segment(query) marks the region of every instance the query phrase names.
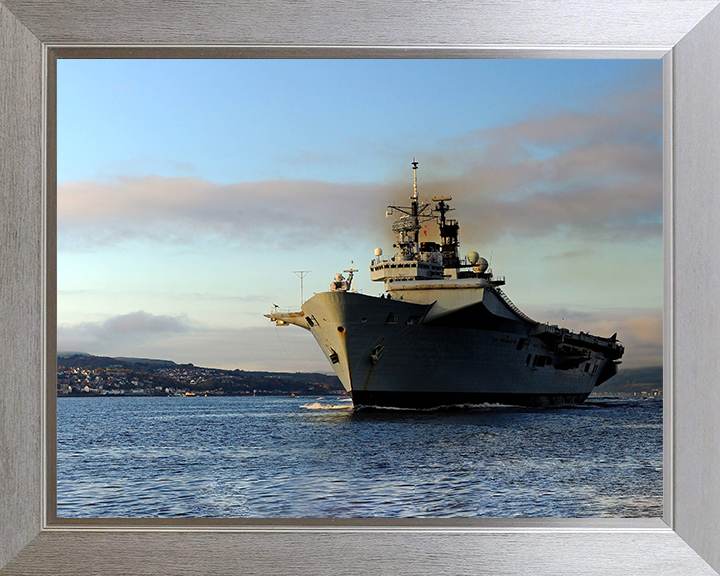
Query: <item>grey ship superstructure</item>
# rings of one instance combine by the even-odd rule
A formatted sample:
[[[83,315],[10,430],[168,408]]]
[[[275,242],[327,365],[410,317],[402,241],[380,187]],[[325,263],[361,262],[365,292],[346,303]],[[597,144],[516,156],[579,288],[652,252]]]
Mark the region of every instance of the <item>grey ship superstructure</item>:
[[[371,280],[384,282],[386,292],[381,296],[364,295],[353,291],[353,267],[346,271],[349,278],[337,273],[329,292],[320,293],[307,300],[297,312],[274,311],[266,316],[280,326],[294,324],[311,331],[356,406],[417,408],[492,403],[527,406],[555,406],[582,403],[594,388],[616,374],[624,348],[615,335],[605,338],[534,321],[518,309],[501,290],[505,278],[494,277],[486,260],[473,251],[461,260],[458,250],[458,222],[447,217],[451,197],[433,197],[434,208],[418,199],[417,162],[413,161],[414,183],[410,207],[390,206],[386,215],[402,214],[391,226],[396,235],[396,254],[386,259],[378,247],[370,266]],[[435,219],[439,226],[440,242],[420,242],[419,233],[423,223]]]

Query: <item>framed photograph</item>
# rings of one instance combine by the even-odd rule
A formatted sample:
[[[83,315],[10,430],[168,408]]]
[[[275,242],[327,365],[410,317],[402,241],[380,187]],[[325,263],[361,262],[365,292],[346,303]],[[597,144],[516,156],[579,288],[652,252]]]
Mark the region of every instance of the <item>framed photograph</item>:
[[[662,517],[663,207],[662,167],[663,63],[661,59],[66,59],[58,48],[57,75],[57,175],[57,511],[58,518],[295,518]],[[88,444],[83,439],[94,421],[103,424]]]
[[[718,376],[714,356],[715,311],[713,297],[720,284],[720,274],[711,264],[719,234],[710,217],[718,202],[711,194],[718,176],[712,153],[720,137],[714,128],[720,120],[720,108],[710,96],[720,85],[720,68],[708,49],[718,44],[720,17],[715,2],[669,3],[658,8],[627,3],[598,10],[584,5],[524,9],[520,3],[467,5],[462,12],[426,5],[408,18],[378,3],[367,14],[369,26],[350,26],[360,16],[351,9],[303,14],[249,5],[229,7],[193,6],[177,26],[163,27],[158,23],[174,21],[163,5],[103,5],[103,11],[89,3],[36,8],[31,2],[15,0],[0,3],[0,31],[6,58],[0,61],[2,116],[0,135],[9,153],[0,166],[4,192],[0,233],[1,308],[4,319],[2,431],[2,480],[9,487],[0,498],[5,525],[0,528],[0,564],[7,573],[80,573],[105,567],[127,573],[244,572],[342,573],[347,571],[456,573],[474,565],[486,573],[525,573],[529,561],[538,573],[712,574],[719,566],[717,485],[709,481],[720,473],[720,461],[714,449],[719,392],[709,384]],[[54,330],[55,239],[45,226],[54,209],[53,185],[57,177],[54,161],[55,116],[45,105],[54,99],[56,58],[74,53],[79,57],[111,56],[255,58],[328,58],[469,57],[588,57],[663,58],[665,77],[664,183],[665,301],[664,323],[665,415],[665,485],[664,520],[575,520],[259,521],[254,522],[86,521],[63,525],[54,516],[55,449],[51,403],[55,403]],[[549,36],[537,31],[537,20],[568,22]],[[601,25],[589,28],[578,15],[599,20]],[[292,30],[277,25],[277,14]]]

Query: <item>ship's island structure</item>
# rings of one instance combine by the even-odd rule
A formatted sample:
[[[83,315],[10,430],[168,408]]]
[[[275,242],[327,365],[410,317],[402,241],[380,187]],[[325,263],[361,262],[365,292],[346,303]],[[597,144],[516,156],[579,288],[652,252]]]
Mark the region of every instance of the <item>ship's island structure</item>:
[[[616,334],[606,338],[534,321],[517,308],[501,289],[506,279],[493,276],[486,259],[471,251],[464,259],[459,258],[458,221],[447,218],[451,197],[433,197],[434,206],[420,202],[417,183],[417,162],[413,160],[414,183],[410,207],[389,205],[387,215],[402,214],[392,225],[397,253],[386,259],[378,247],[370,266],[371,280],[384,282],[385,292],[378,297],[354,292],[352,264],[347,277],[337,273],[329,291],[312,296],[295,312],[274,311],[266,315],[279,326],[296,325],[312,333],[356,407],[415,408],[492,404],[547,407],[582,403],[593,389],[616,374],[624,349]],[[440,243],[419,240],[423,223],[434,219],[439,226]]]

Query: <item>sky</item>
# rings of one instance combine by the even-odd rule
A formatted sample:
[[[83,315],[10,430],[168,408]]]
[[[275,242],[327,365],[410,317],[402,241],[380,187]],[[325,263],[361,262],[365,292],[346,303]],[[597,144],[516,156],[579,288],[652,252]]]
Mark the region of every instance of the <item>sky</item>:
[[[164,359],[210,367],[251,370],[332,372],[310,332],[294,327],[277,327],[263,316],[274,307],[300,309],[300,280],[294,271],[310,271],[304,278],[304,299],[328,289],[333,276],[355,264],[355,289],[374,295],[382,293],[383,283],[370,281],[368,268],[376,246],[391,254],[393,239],[385,212],[388,203],[407,204],[413,187],[412,160],[417,159],[420,200],[440,194],[453,196],[451,216],[459,220],[461,254],[477,250],[507,282],[504,291],[524,312],[537,320],[605,336],[616,332],[627,348],[622,368],[662,365],[663,256],[662,249],[662,61],[652,60],[69,60],[58,60],[58,351]],[[431,224],[428,239],[437,237]]]

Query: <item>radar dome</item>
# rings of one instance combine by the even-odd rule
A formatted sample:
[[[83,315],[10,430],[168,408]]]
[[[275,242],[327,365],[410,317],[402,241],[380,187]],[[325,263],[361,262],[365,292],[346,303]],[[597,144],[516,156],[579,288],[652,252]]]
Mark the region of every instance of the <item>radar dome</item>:
[[[472,265],[476,265],[480,257],[478,253],[474,251],[472,251],[468,253],[467,258],[470,264]]]
[[[489,264],[487,260],[486,259],[482,257],[478,257],[476,261],[475,265],[473,268],[474,271],[480,273],[485,273],[488,269]]]
[[[381,256],[383,252],[381,248],[380,247],[376,247],[374,251],[375,256]]]

